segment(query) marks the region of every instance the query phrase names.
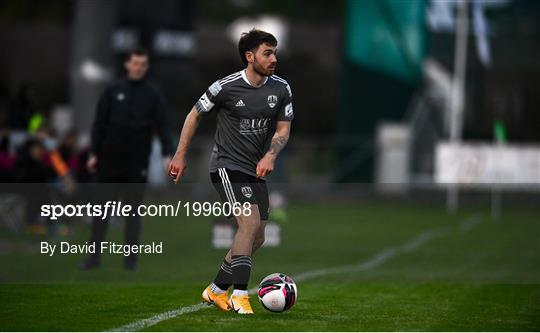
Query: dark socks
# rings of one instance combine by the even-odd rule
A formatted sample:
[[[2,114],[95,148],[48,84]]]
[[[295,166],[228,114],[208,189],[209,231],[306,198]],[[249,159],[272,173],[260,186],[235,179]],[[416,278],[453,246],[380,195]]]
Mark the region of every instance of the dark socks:
[[[251,261],[251,257],[247,255],[239,255],[237,256],[232,256],[232,260],[231,264],[232,270],[232,277],[234,285],[234,289],[243,290],[247,290],[247,286],[249,281],[251,270],[252,263]]]
[[[229,263],[224,259],[218,272],[213,282],[219,288],[223,290],[227,290],[233,283],[233,275],[232,271],[231,264]]]

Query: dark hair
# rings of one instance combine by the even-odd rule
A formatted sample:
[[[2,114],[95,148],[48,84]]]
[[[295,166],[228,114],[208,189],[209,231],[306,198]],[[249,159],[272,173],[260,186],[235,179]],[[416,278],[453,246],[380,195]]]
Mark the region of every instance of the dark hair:
[[[125,61],[129,61],[130,60],[132,56],[147,56],[149,55],[147,50],[141,47],[138,47],[131,50],[127,53]]]
[[[270,45],[274,47],[277,46],[277,41],[275,37],[271,34],[267,32],[260,30],[254,28],[247,33],[243,33],[239,41],[238,46],[240,56],[243,63],[247,66],[247,60],[244,54],[248,51],[256,51],[260,45],[265,43]]]

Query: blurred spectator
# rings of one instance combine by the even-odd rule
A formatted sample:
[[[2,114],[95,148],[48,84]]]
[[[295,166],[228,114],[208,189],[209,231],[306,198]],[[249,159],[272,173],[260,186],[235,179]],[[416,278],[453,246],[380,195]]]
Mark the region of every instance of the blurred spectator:
[[[21,183],[31,183],[21,187],[21,194],[26,198],[27,228],[29,232],[37,234],[45,234],[46,230],[42,222],[41,224],[40,209],[41,205],[47,201],[50,197],[50,191],[46,183],[55,176],[54,170],[46,164],[46,150],[42,142],[35,138],[30,138],[19,150],[16,163],[15,181]]]
[[[89,156],[89,148],[85,148],[81,150],[77,149],[78,143],[78,132],[75,130],[70,130],[64,137],[59,144],[58,151],[63,161],[67,162],[70,172],[77,182],[82,183],[89,183],[92,179],[91,174],[86,167]]]
[[[5,126],[5,119],[4,114],[0,114],[0,183],[5,183],[13,181],[13,173],[15,169],[15,155],[10,152],[10,145],[9,128]]]
[[[50,166],[46,164],[47,152],[43,143],[39,140],[35,138],[30,138],[18,151],[16,164],[15,181],[23,183],[45,183],[55,176],[55,172]]]
[[[29,122],[33,114],[37,112],[36,93],[35,88],[32,84],[28,83],[24,83],[19,90],[14,101],[12,101],[9,112],[9,125],[12,129],[17,130],[22,130],[26,131],[28,127]]]
[[[81,168],[78,154],[77,153],[77,132],[73,130],[66,134],[62,140],[59,145],[58,150],[62,158],[68,165],[71,171],[78,172]]]

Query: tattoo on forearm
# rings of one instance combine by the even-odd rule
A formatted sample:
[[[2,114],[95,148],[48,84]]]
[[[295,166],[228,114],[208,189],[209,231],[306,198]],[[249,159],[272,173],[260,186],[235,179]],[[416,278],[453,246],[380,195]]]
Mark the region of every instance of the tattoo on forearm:
[[[286,144],[288,140],[288,137],[280,136],[276,136],[272,138],[272,139],[270,148],[268,152],[272,154],[277,155],[283,148]]]

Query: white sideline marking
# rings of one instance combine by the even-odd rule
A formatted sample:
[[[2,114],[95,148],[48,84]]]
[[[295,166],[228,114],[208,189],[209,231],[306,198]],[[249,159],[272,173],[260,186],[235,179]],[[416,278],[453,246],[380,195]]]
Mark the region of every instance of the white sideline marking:
[[[295,282],[303,281],[327,275],[348,272],[358,272],[376,268],[397,255],[411,252],[417,249],[432,239],[438,236],[442,236],[449,231],[440,229],[440,228],[424,232],[398,247],[389,248],[381,251],[368,260],[357,264],[343,266],[306,272],[293,276]],[[110,331],[130,332],[137,331],[147,327],[152,326],[162,321],[174,318],[181,315],[194,312],[211,307],[203,303],[183,307],[173,310],[167,311],[145,319],[139,320],[117,328],[111,329]],[[471,216],[460,225],[460,231],[465,233],[469,231],[481,222],[481,219],[475,216]],[[249,294],[254,294],[258,291],[256,287],[249,290]]]
[[[339,273],[364,271],[375,268],[381,265],[392,258],[400,254],[411,252],[423,245],[433,238],[442,235],[443,231],[434,230],[432,231],[427,231],[412,239],[400,247],[394,248],[389,248],[382,251],[377,254],[369,260],[357,264],[325,269],[321,269],[299,274],[292,277],[295,282],[299,281],[303,281],[327,275]]]
[[[463,222],[459,230],[464,233],[465,233],[469,231],[475,227],[475,226],[481,222],[481,219],[475,216],[471,216]]]
[[[133,322],[124,326],[119,327],[111,330],[111,331],[130,332],[137,331],[147,327],[152,326],[162,321],[174,318],[178,316],[183,314],[195,312],[205,308],[211,307],[203,303],[200,303],[195,305],[183,307],[175,310],[167,311],[151,317]]]

